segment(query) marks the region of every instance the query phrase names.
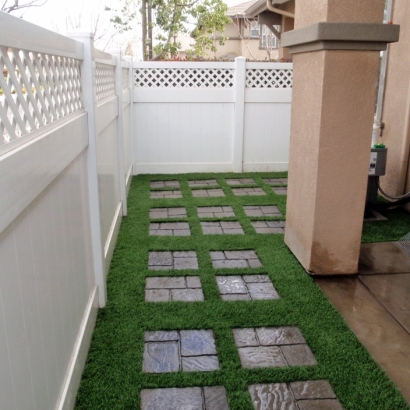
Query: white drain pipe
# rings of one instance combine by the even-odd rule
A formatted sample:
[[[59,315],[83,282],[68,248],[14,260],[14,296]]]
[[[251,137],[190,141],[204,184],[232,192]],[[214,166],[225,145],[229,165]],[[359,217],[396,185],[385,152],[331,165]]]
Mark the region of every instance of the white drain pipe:
[[[282,15],[286,17],[295,18],[295,14],[280,9],[273,6],[272,5],[271,0],[266,0],[267,9],[278,14]]]

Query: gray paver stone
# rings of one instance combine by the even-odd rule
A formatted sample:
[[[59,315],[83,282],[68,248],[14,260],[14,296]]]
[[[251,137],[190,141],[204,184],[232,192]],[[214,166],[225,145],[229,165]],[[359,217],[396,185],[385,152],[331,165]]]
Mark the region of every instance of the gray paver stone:
[[[338,400],[330,400],[326,399],[324,400],[306,400],[298,401],[298,405],[300,410],[343,410],[342,406]]]
[[[204,300],[204,296],[202,290],[203,289],[172,289],[171,292],[171,299],[174,301],[183,301],[187,302],[196,301],[202,301]]]
[[[222,296],[221,294],[221,299],[225,301],[230,301],[247,300],[247,301],[251,300],[250,296],[247,294],[223,294]]]
[[[213,386],[211,387],[203,387],[205,402],[205,410],[229,410],[225,387],[221,386]]]
[[[176,258],[196,258],[196,252],[194,251],[174,251],[173,253],[173,257]]]
[[[162,270],[168,270],[172,269],[172,265],[170,266],[148,266],[149,270],[153,270],[157,271]]]
[[[224,234],[230,235],[237,234],[242,234],[240,235],[244,234],[244,230],[243,232],[242,228],[238,229],[226,229],[226,227],[223,231]]]
[[[165,302],[170,301],[170,294],[169,290],[165,289],[156,289],[152,290],[148,289],[145,292],[145,301],[148,302]]]
[[[151,210],[149,214],[150,219],[161,219],[168,218],[168,215],[166,211],[155,211]]]
[[[171,252],[150,252],[149,255],[149,263],[148,261],[149,266],[172,266],[172,256]]]
[[[212,261],[213,268],[217,269],[230,268],[244,268],[248,267],[246,260],[242,259],[240,260],[216,260]]]
[[[316,360],[308,345],[304,344],[298,345],[291,345],[281,346],[282,352],[290,366],[302,366],[313,365],[318,364]]]
[[[305,344],[306,342],[300,331],[297,327],[263,327],[259,328],[255,328],[261,345],[267,346],[276,345],[301,344]]]
[[[314,381],[308,381],[294,382],[290,383],[290,387],[293,393],[296,400],[305,399],[337,399],[330,384],[327,380],[316,380]]]
[[[247,288],[244,282],[240,276],[219,276],[215,279],[217,279],[217,283],[219,290],[221,294],[247,294]]]
[[[160,223],[150,223],[149,229],[152,230],[156,230],[160,229]]]
[[[265,215],[261,212],[263,211],[257,210],[245,210],[245,213],[247,216],[254,217],[264,216]]]
[[[160,229],[189,229],[189,223],[187,222],[164,222],[160,223]]]
[[[204,235],[208,235],[217,234],[221,235],[224,233],[221,227],[219,226],[205,226],[201,224],[202,226],[202,230]]]
[[[162,373],[175,372],[179,370],[179,365],[178,342],[149,342],[144,344],[143,367],[143,372],[148,373]]]
[[[207,191],[209,192],[208,193],[209,197],[224,197],[225,195],[222,189],[211,189]]]
[[[186,330],[180,332],[181,338],[181,356],[193,356],[208,355],[212,355],[217,354],[215,344],[214,335],[212,330]]]
[[[149,235],[152,236],[173,236],[173,231],[171,230],[151,230],[150,228]]]
[[[184,288],[186,287],[185,282],[185,277],[147,277],[146,280],[146,288],[149,289],[169,289]]]
[[[144,339],[146,342],[153,341],[151,342],[160,341],[177,341],[179,340],[179,336],[177,331],[148,331],[144,333]]]
[[[253,368],[276,367],[286,367],[287,363],[279,347],[275,346],[264,346],[260,347],[249,347],[239,348],[238,350],[242,366],[245,368]]]
[[[226,258],[224,252],[220,251],[212,251],[210,252],[211,260],[225,260]]]
[[[206,190],[202,190],[203,189],[199,190],[193,190],[192,193],[193,197],[208,197],[208,194]]]
[[[225,255],[227,259],[258,259],[257,255],[256,255],[255,251],[251,250],[244,250],[242,251],[225,251]]]
[[[141,391],[141,410],[158,410],[162,409],[173,410],[203,410],[203,401],[201,387],[192,387],[190,388],[175,388],[153,389],[145,389]]]
[[[227,229],[241,229],[241,226],[239,222],[227,222],[221,221],[220,224],[222,228]]]
[[[250,393],[255,410],[296,410],[298,409],[290,391],[288,387],[285,383],[278,383],[274,384],[260,384],[247,386]]]
[[[257,259],[249,259],[248,261],[249,267],[253,268],[257,268],[262,266],[261,262]]]
[[[198,276],[187,276],[186,279],[187,287],[190,288],[201,288],[201,284],[200,279]]]
[[[272,284],[272,283],[268,282],[270,283],[253,283],[247,284],[248,289],[251,297],[254,300],[270,300],[279,299],[279,296]]]
[[[270,282],[270,279],[268,275],[243,275],[243,280],[247,283],[261,283]]]
[[[189,269],[198,269],[198,262],[196,258],[174,258],[174,269],[178,270]]]
[[[218,370],[219,368],[219,362],[217,356],[198,356],[194,357],[182,357],[182,369],[187,372],[198,371],[204,372]]]
[[[254,347],[259,346],[259,344],[256,338],[255,330],[252,328],[240,328],[236,329],[233,329],[233,335],[236,347]]]
[[[189,229],[185,230],[177,230],[177,229],[172,232],[174,232],[174,236],[190,236],[191,234]]]
[[[188,214],[186,214],[186,209],[182,207],[177,207],[179,208],[168,208],[168,213],[169,217],[184,217]]]
[[[277,228],[268,227],[264,228],[255,228],[256,232],[260,234],[284,234],[284,232],[283,228]]]

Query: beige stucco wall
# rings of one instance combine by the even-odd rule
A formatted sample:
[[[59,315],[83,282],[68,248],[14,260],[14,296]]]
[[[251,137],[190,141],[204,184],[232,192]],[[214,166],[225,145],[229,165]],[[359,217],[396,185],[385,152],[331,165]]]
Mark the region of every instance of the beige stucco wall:
[[[314,1],[298,1],[296,9],[296,17],[295,28],[307,26],[319,22],[352,22],[381,23],[380,16],[383,16],[384,2],[372,0],[316,0]],[[363,21],[363,16],[366,16],[366,21]]]
[[[386,175],[381,178],[382,188],[389,194],[397,196],[410,191],[410,172],[408,164],[410,133],[408,124],[410,112],[409,110],[410,94],[410,5],[408,0],[396,0],[393,16],[393,22],[400,25],[400,42],[390,45],[390,49],[383,117],[382,119],[385,124],[382,140],[388,148],[388,153]],[[407,179],[406,185],[404,190],[405,179]]]

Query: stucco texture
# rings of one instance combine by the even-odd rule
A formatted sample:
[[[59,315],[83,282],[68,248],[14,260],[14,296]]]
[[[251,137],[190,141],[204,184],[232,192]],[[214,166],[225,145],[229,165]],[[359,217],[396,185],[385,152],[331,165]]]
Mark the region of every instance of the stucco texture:
[[[383,117],[382,119],[385,124],[382,140],[388,148],[388,156],[387,161],[386,176],[381,177],[381,184],[383,189],[389,194],[393,196],[397,196],[410,191],[410,176],[408,160],[409,156],[410,130],[409,131],[410,99],[410,26],[408,22],[410,21],[410,3],[405,0],[396,0],[393,15],[393,20],[395,24],[400,24],[401,28],[399,42],[390,45],[387,78],[385,95]]]
[[[338,51],[320,51],[294,55],[294,85],[293,94],[287,218],[285,241],[305,268],[317,274],[342,274],[356,273],[357,269],[367,183],[367,175],[379,57],[376,52]]]

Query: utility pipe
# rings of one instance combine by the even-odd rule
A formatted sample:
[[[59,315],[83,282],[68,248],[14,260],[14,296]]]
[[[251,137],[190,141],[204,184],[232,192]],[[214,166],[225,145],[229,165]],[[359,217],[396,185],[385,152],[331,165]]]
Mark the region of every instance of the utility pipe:
[[[272,6],[271,2],[270,0],[266,0],[267,9],[278,14],[282,15],[286,17],[295,18],[295,14],[288,12]]]
[[[388,62],[389,48],[389,43],[386,49],[383,53],[381,61],[378,89],[376,109],[375,117],[374,122],[374,129],[379,129],[379,134],[381,137],[382,129],[382,120],[384,99],[386,80]],[[387,0],[386,17],[385,23],[389,23],[392,19],[393,11],[394,0]],[[378,135],[375,142],[373,138],[371,143],[377,143]]]

